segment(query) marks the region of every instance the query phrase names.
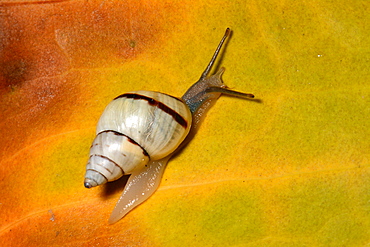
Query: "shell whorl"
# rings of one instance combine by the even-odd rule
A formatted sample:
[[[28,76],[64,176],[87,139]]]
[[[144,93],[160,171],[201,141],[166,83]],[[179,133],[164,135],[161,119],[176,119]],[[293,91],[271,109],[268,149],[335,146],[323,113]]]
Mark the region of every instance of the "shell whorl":
[[[174,151],[182,142],[189,132],[192,121],[192,116],[190,111],[186,105],[182,100],[159,92],[143,91],[135,91],[120,95],[113,100],[105,109],[97,125],[97,135],[90,150],[90,157],[86,168],[85,183],[85,187],[90,188],[119,178],[125,174],[130,174],[136,170],[141,170],[149,160],[157,160],[165,157]]]
[[[148,154],[134,141],[127,136],[118,132],[110,130],[111,131],[102,131],[96,136],[90,149],[90,155],[88,163],[86,167],[85,183],[85,187],[90,188],[107,182],[116,180],[125,174],[129,174],[138,169],[142,169],[149,160],[150,158]],[[122,164],[126,164],[123,167]]]
[[[164,157],[175,150],[186,136],[191,126],[192,118],[191,112],[182,100],[169,95],[158,92],[146,91],[135,91],[123,94],[117,97],[107,106],[100,119],[97,126],[97,133],[107,130],[114,130],[128,136],[139,144],[149,155],[151,159],[156,160]]]

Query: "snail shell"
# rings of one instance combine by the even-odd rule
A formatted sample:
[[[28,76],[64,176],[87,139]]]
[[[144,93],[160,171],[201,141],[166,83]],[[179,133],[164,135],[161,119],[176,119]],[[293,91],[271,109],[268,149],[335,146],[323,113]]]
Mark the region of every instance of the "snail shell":
[[[113,100],[105,109],[98,123],[96,131],[97,135],[90,149],[90,157],[87,165],[85,179],[85,187],[89,188],[109,182],[118,179],[126,174],[130,174],[136,170],[142,170],[149,160],[158,160],[167,156],[175,150],[182,142],[189,132],[191,126],[192,118],[191,112],[183,100],[177,98],[160,92],[144,91],[135,91],[120,95]]]
[[[97,125],[97,135],[90,149],[90,157],[86,169],[84,185],[89,188],[115,180],[126,174],[131,174],[121,196],[114,209],[108,223],[115,223],[138,205],[142,203],[153,194],[159,185],[164,170],[168,161],[175,152],[183,147],[195,134],[207,112],[219,97],[223,94],[250,99],[254,95],[239,92],[228,89],[221,79],[225,68],[221,68],[215,75],[208,76],[225,40],[231,32],[228,27],[210,62],[198,81],[190,87],[181,99],[163,93],[147,91],[136,91],[123,94],[115,98],[105,109]]]

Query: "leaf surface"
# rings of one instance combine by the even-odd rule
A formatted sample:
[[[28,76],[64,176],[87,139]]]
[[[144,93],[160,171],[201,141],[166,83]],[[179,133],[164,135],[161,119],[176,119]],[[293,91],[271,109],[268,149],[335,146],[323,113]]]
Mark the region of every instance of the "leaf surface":
[[[369,26],[369,1],[227,1],[113,1],[3,1],[0,5],[1,20],[0,33],[0,128],[0,240],[4,246],[291,246],[364,246],[370,243],[370,147]],[[168,163],[160,188],[153,196],[114,225],[108,225],[108,219],[128,177],[101,187],[88,190],[83,187],[83,177],[89,149],[95,133],[95,126],[104,107],[116,96],[131,90],[152,90],[180,96],[197,80],[209,61],[226,27],[234,31],[217,66],[225,66],[224,82],[232,89],[254,93],[262,103],[222,96],[210,111],[194,139]]]

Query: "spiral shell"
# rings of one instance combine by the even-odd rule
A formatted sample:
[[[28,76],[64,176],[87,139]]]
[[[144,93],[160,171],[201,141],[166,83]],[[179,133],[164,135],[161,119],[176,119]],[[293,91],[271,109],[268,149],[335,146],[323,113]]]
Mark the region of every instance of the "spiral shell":
[[[85,183],[85,187],[90,188],[111,181],[115,180],[126,174],[130,174],[136,170],[140,170],[147,164],[149,160],[158,160],[169,155],[180,145],[187,135],[191,127],[192,119],[192,115],[189,109],[181,99],[160,92],[144,91],[134,91],[117,96],[105,109],[98,123],[96,133],[97,135],[90,149],[90,157],[86,168]]]

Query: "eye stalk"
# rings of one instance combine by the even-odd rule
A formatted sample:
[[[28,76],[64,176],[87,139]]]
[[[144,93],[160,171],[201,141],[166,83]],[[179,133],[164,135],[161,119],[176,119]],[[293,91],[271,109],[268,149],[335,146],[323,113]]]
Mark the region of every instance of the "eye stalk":
[[[229,28],[227,28],[224,35],[221,40],[212,57],[211,60],[206,68],[202,74],[199,80],[206,78],[212,68],[215,61],[216,60],[219,53],[226,39],[231,33],[231,29]]]

